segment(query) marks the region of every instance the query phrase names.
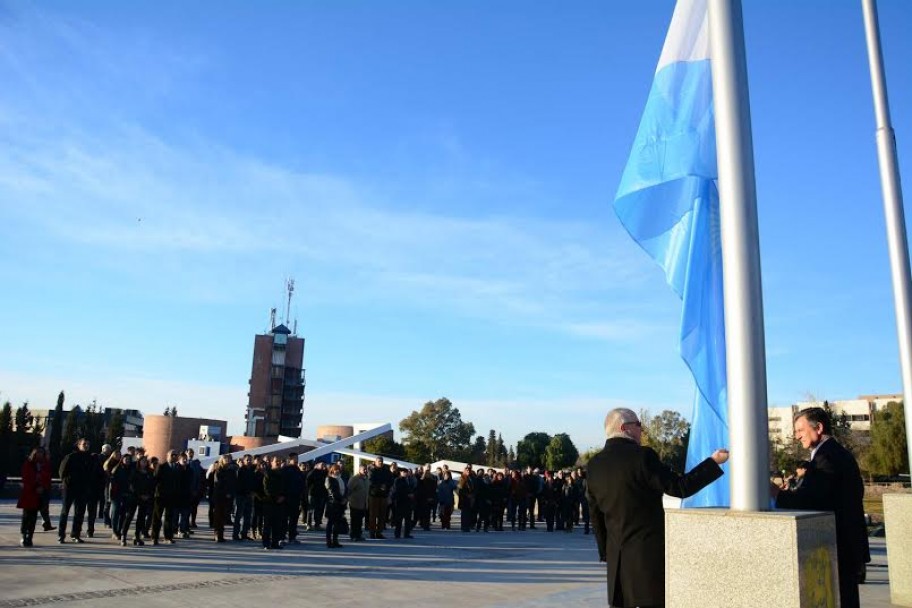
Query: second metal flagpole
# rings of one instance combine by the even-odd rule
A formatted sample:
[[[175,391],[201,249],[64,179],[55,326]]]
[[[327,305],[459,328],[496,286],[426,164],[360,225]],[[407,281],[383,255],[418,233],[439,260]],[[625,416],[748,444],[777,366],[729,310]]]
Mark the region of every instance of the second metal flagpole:
[[[753,150],[742,17],[740,0],[709,0],[709,25],[718,164],[722,245],[729,424],[731,459],[730,464],[731,508],[740,511],[761,511],[769,509],[768,426],[765,345]]]
[[[876,117],[876,139],[887,231],[887,241],[890,260],[899,347],[901,373],[903,389],[907,446],[909,453],[909,462],[912,467],[912,280],[910,274],[909,254],[905,223],[901,185],[897,162],[895,139],[890,117],[880,39],[877,9],[875,0],[862,0],[869,62]]]

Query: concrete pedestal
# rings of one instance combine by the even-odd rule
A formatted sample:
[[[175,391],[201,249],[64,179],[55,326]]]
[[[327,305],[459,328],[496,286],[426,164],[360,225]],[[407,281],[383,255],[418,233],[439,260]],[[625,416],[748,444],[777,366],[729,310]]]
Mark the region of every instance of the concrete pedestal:
[[[884,494],[883,499],[888,565],[891,599],[892,603],[901,606],[912,606],[912,494]]]
[[[755,608],[759,606],[775,606],[779,608],[837,608],[839,599],[835,526],[833,514],[814,512],[739,512],[721,509],[682,509],[666,511],[665,565],[666,569],[666,607],[671,608]]]

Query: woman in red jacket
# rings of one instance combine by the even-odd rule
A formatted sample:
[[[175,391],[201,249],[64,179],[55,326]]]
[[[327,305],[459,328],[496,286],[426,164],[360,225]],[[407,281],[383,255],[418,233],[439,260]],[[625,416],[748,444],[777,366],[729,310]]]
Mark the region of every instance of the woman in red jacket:
[[[23,510],[21,524],[21,547],[32,547],[32,539],[43,498],[49,493],[51,485],[51,468],[44,449],[38,446],[32,450],[21,471],[22,483],[22,488],[17,507]]]

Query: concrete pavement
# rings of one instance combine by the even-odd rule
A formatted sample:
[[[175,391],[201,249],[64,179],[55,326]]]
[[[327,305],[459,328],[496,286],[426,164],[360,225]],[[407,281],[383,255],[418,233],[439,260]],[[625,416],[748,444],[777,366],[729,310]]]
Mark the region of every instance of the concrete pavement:
[[[191,540],[178,540],[174,546],[119,547],[103,526],[83,545],[57,545],[55,532],[36,532],[34,549],[18,548],[19,512],[12,501],[0,502],[0,608],[54,604],[88,608],[162,605],[264,607],[269,605],[339,607],[449,606],[553,608],[557,606],[607,606],[604,568],[598,563],[593,536],[539,531],[461,534],[460,530],[416,532],[414,540],[393,540],[350,543],[342,539],[345,549],[329,551],[319,533],[303,533],[304,543],[279,551],[265,552],[254,542],[214,544],[211,532],[203,526]],[[874,557],[867,585],[862,586],[862,606],[890,607],[883,539],[874,539]],[[56,503],[51,506],[52,518],[60,511]]]

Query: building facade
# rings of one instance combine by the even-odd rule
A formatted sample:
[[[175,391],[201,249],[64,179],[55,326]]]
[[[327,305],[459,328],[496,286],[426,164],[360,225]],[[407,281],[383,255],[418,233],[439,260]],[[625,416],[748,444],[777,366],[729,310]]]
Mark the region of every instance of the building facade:
[[[301,435],[305,381],[303,362],[305,339],[296,336],[284,325],[280,324],[267,333],[255,337],[248,406],[247,405],[245,435],[253,437],[276,438],[282,436],[297,438]]]
[[[858,433],[859,437],[864,437],[870,433],[872,421],[876,419],[877,412],[885,407],[889,402],[903,402],[902,395],[890,394],[882,395],[864,395],[854,399],[831,401],[827,402],[837,416],[845,415],[853,434]],[[768,408],[768,414],[769,436],[771,441],[786,444],[794,439],[793,419],[801,410],[811,407],[824,407],[824,401],[802,401],[789,406]]]

